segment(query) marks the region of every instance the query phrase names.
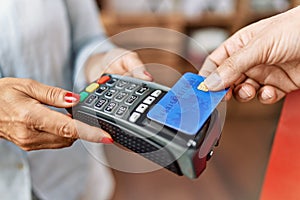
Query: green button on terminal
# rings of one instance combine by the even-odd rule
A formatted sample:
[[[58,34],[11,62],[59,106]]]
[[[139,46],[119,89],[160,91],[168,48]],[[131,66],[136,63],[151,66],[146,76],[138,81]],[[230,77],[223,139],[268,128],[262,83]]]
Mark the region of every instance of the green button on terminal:
[[[81,92],[80,95],[80,102],[82,102],[88,97],[89,93],[85,92]]]

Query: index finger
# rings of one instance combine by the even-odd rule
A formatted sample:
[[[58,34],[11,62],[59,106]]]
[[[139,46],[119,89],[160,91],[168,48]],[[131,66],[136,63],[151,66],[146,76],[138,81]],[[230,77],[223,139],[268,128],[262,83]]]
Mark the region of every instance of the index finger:
[[[123,56],[123,63],[122,63],[124,68],[127,72],[131,73],[133,77],[149,81],[152,81],[152,77],[151,74],[148,73],[146,68],[145,66],[140,59],[137,53],[135,52],[129,52]]]
[[[50,109],[42,105],[38,109],[34,109],[33,113],[31,115],[31,119],[30,124],[36,129],[63,137],[77,139],[82,139],[91,142],[101,143],[107,139],[112,140],[110,135],[102,129],[92,126],[71,118],[63,114]]]
[[[228,58],[237,51],[242,48],[243,44],[241,44],[241,40],[238,40],[236,35],[235,35],[231,37],[224,42],[207,57],[202,66],[199,72],[199,75],[201,75],[205,77],[208,77],[211,73],[215,71],[219,65],[220,65]]]
[[[204,62],[201,68],[200,69],[198,74],[205,77],[209,76],[211,73],[217,69],[217,64],[214,63],[216,62],[214,62],[208,57],[207,57]]]
[[[252,40],[254,36],[261,32],[268,24],[269,22],[275,18],[276,17],[272,17],[272,18],[265,19],[252,24],[245,27],[241,29],[223,42],[220,46],[211,53],[208,58],[218,66],[222,64],[225,60],[231,56],[236,52],[244,47]]]

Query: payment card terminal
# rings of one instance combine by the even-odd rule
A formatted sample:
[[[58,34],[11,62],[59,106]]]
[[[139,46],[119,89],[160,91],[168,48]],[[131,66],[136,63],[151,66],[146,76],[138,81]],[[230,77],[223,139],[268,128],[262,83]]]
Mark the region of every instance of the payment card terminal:
[[[216,107],[226,94],[227,90],[223,90],[218,92],[212,92],[204,90],[201,86],[204,78],[198,75],[191,73],[186,73],[178,80],[172,88],[167,87],[153,82],[149,82],[130,77],[111,74],[105,74],[95,81],[83,89],[80,93],[80,102],[72,110],[73,118],[94,126],[99,127],[109,133],[116,142],[130,150],[179,175],[183,175],[189,178],[197,178],[206,167],[206,163],[212,155],[214,147],[217,145],[221,134],[221,124],[219,114]]]

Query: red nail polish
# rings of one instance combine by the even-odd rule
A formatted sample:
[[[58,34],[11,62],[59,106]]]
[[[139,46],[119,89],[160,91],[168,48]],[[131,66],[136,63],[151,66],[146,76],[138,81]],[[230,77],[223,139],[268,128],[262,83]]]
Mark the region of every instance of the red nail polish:
[[[152,79],[154,78],[152,76],[148,71],[144,71],[144,74]]]
[[[109,138],[105,137],[103,138],[102,138],[100,142],[106,144],[113,144],[113,142],[114,142],[112,138]]]
[[[77,102],[80,100],[80,96],[81,95],[77,94],[71,92],[67,92],[64,97],[65,102],[70,103]]]

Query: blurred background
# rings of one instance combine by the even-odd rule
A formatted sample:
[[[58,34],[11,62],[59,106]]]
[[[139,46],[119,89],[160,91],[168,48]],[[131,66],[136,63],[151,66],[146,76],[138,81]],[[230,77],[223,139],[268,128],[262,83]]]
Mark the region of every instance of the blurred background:
[[[191,180],[175,175],[163,169],[154,172],[135,174],[113,170],[116,182],[116,188],[113,200],[153,199],[194,200],[205,199],[212,200],[216,199],[227,200],[248,200],[259,199],[260,192],[262,186],[274,135],[280,113],[282,102],[272,105],[262,105],[256,100],[243,104],[231,100],[227,105],[227,115],[220,145],[215,150],[215,154],[209,162],[206,170],[197,180]],[[152,43],[180,51],[188,60],[167,51],[162,51],[155,49],[146,49],[138,50],[142,60],[146,63],[157,63],[171,68],[180,74],[188,71],[197,72],[197,66],[201,66],[205,56],[219,45],[223,41],[237,30],[249,24],[259,20],[279,13],[298,5],[300,1],[293,0],[168,0],[97,0],[101,13],[101,19],[109,36],[113,36],[124,31],[142,27],[159,27],[171,29],[185,34],[191,37],[203,47],[204,51],[200,50],[181,38],[173,38],[149,33],[114,41],[118,45],[128,49],[135,48],[137,43],[140,45]],[[112,152],[106,147],[108,159],[123,159]],[[159,66],[148,69],[153,73],[155,78],[159,79]]]

